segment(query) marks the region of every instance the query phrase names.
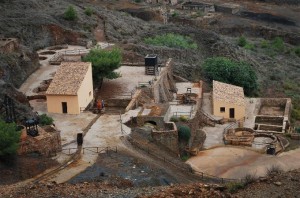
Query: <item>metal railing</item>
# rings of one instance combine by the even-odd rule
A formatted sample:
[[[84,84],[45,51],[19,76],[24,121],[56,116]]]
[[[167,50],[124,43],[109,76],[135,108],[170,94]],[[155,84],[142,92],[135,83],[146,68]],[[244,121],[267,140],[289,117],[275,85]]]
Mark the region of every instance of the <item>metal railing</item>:
[[[173,116],[177,117],[184,116],[188,116],[190,119],[192,116],[192,111],[188,111],[190,112],[173,112]]]

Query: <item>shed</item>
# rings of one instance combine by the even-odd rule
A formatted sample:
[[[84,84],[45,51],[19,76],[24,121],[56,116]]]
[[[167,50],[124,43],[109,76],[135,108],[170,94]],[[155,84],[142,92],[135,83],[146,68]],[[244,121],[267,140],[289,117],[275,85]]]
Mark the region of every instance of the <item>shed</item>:
[[[58,113],[75,114],[79,114],[82,110],[86,108],[93,99],[93,89],[92,72],[92,68],[91,63],[87,62],[63,62],[60,66],[55,75],[49,87],[46,92],[47,104],[47,108],[49,113]]]
[[[220,116],[224,118],[233,118],[237,120],[245,118],[245,100],[243,88],[238,86],[233,85],[220,82],[217,81],[213,81],[213,91],[212,98],[213,110],[213,114],[216,116]]]

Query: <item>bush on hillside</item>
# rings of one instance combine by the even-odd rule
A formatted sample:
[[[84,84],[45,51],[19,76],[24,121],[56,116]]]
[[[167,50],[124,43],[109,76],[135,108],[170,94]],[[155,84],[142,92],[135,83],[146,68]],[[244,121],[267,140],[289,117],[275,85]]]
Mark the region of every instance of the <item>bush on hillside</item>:
[[[14,155],[16,154],[19,146],[20,137],[21,133],[20,132],[15,124],[16,123],[6,123],[2,120],[0,120],[0,157],[2,157]]]
[[[73,6],[69,6],[65,12],[64,14],[64,18],[67,20],[68,20],[72,21],[77,19],[78,15],[77,17],[77,12],[74,8]]]
[[[191,136],[191,131],[189,127],[185,126],[179,126],[178,131],[179,140],[189,141],[189,140]]]
[[[197,45],[190,37],[184,36],[178,34],[168,33],[169,34],[159,35],[158,35],[154,37],[144,39],[144,41],[146,44],[158,46],[164,46],[173,48],[188,49],[197,49]]]
[[[202,68],[204,72],[204,74],[209,81],[216,80],[222,82],[239,86],[243,87],[246,95],[250,95],[254,93],[257,89],[258,85],[257,84],[257,77],[255,72],[249,64],[245,62],[242,62],[234,61],[230,59],[223,57],[215,57],[213,58],[209,58],[205,60],[203,66],[202,64]]]
[[[39,122],[42,126],[46,125],[50,125],[53,124],[54,121],[53,118],[48,116],[49,115],[43,114],[42,115],[41,114],[39,118]]]

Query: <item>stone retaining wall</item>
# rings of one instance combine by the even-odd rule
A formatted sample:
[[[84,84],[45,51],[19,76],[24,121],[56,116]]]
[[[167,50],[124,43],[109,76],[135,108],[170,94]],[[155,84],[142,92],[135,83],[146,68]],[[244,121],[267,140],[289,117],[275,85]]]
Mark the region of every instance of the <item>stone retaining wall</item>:
[[[61,151],[61,141],[60,132],[55,129],[55,128],[48,126],[44,128],[38,127],[39,132],[39,136],[33,137],[26,135],[26,129],[23,129],[22,134],[22,140],[19,147],[18,154],[21,155],[35,152],[47,157],[57,153],[57,152]]]
[[[161,72],[157,79],[151,87],[155,103],[163,103],[169,101],[171,101],[173,98],[173,94],[172,90],[176,91],[176,86],[173,77],[172,65],[173,63],[172,59],[168,59],[163,70]]]
[[[178,132],[175,123],[171,122],[167,122],[166,124],[165,122],[165,130],[159,130],[161,131],[154,129],[152,130],[151,135],[154,141],[159,143],[159,144],[163,145],[169,149],[173,152],[177,154],[179,154],[178,137]]]

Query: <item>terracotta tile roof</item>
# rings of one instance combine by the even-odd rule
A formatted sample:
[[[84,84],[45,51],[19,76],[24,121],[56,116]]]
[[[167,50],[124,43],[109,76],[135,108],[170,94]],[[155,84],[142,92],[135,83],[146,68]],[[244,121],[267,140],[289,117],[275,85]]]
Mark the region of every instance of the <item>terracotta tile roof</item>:
[[[86,74],[91,63],[85,62],[62,62],[60,66],[55,75],[49,87],[46,92],[46,95],[77,95],[77,93]]]
[[[238,86],[233,85],[224,83],[217,81],[213,81],[213,100],[223,101],[227,103],[235,104],[240,106],[244,106],[245,104],[245,100],[244,95],[243,88]]]

